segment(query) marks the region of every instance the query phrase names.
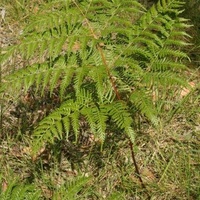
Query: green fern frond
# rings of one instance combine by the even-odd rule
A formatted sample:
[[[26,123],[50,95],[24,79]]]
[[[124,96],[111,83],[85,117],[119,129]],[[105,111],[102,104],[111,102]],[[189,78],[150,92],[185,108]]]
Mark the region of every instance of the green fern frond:
[[[66,116],[62,118],[63,130],[63,131],[65,134],[65,138],[66,140],[69,136],[71,123],[68,115],[66,115]]]
[[[116,101],[118,102],[114,102],[109,105],[108,106],[108,113],[112,120],[116,123],[117,127],[120,127],[118,128],[123,129],[127,127],[130,127],[133,121],[131,117],[129,112],[128,111],[128,107],[127,107],[125,102],[121,101]]]
[[[180,46],[185,46],[192,45],[181,40],[168,39],[165,43],[167,45],[174,45],[182,47]]]
[[[127,48],[127,49],[123,51],[123,54],[127,55],[125,56],[134,55],[135,57],[139,57],[144,59],[142,60],[146,59],[148,60],[152,59],[152,54],[148,49],[144,49],[141,47],[140,49],[137,45],[135,46],[131,46]]]
[[[0,197],[1,200],[17,200],[15,199],[22,200],[26,199],[29,200],[37,200],[41,199],[41,191],[33,185],[27,184],[22,184],[21,182],[20,184],[18,180],[13,180],[8,182],[8,187],[5,191],[1,192]]]
[[[82,83],[83,85],[84,80],[89,72],[90,69],[87,67],[80,67],[82,68],[77,68],[76,73],[75,79],[74,81],[74,85],[76,92],[76,94],[78,97],[81,89]]]
[[[69,181],[62,185],[61,186],[60,188],[56,189],[56,190],[53,195],[52,200],[62,199],[69,200],[76,200],[80,198],[81,198],[79,194],[84,189],[87,184],[92,179],[89,177],[78,176],[78,177],[73,178],[73,180]]]
[[[84,117],[85,115],[86,120],[88,123],[92,133],[97,135],[96,132],[97,128],[96,127],[97,125],[96,120],[94,116],[95,110],[98,108],[94,107],[90,107],[88,108],[84,107],[81,111],[81,113]]]
[[[167,85],[170,86],[176,85],[181,86],[188,87],[188,85],[187,81],[186,81],[176,73],[174,73],[169,71],[166,71],[162,72],[157,72],[145,73],[142,80],[141,79],[141,83],[145,84],[146,82],[146,86],[151,87],[153,85],[161,85],[166,87]]]
[[[167,48],[163,48],[159,51],[159,55],[162,59],[164,57],[171,56],[175,58],[175,57],[180,58],[188,58],[187,54],[178,50],[175,50]]]
[[[30,87],[35,83],[40,84],[41,82],[41,78],[40,74],[42,74],[46,71],[48,70],[48,65],[45,63],[41,65],[36,64],[23,69],[21,69],[7,76],[5,81],[6,87],[7,85],[7,90],[14,88],[18,90],[24,87],[25,88],[25,92],[27,92]],[[39,73],[39,77],[37,76]]]
[[[136,133],[132,127],[129,127],[127,126],[124,131],[125,131],[126,135],[127,133],[128,138],[130,138],[130,140],[134,145],[135,143]]]
[[[19,90],[22,88],[24,88],[24,92],[27,92],[30,87],[35,84],[36,88],[36,90],[37,92],[39,88],[42,84],[42,93],[43,93],[45,88],[48,84],[50,81],[51,85],[51,93],[55,86],[60,76],[62,71],[62,67],[61,70],[59,67],[58,69],[54,68],[50,68],[48,63],[43,63],[41,64],[37,64],[30,66],[26,68],[21,69],[5,77],[5,83],[7,90],[12,90],[12,88]],[[52,78],[52,79],[50,78],[51,76]]]
[[[162,72],[163,71],[170,70],[174,71],[186,69],[187,67],[183,64],[182,63],[170,60],[167,60],[165,56],[163,59],[159,58],[161,59],[154,60],[154,62],[150,64],[150,69],[153,71],[158,71]]]
[[[93,68],[90,73],[91,75],[91,77],[95,83],[96,88],[96,92],[98,96],[100,101],[103,102],[105,92],[106,92],[105,88],[106,84],[105,84],[107,81],[107,74],[105,66],[100,66],[96,67],[93,67]]]
[[[79,128],[80,126],[79,121],[80,113],[78,111],[74,111],[76,112],[73,112],[70,116],[72,128],[74,132],[75,136],[75,143],[77,143],[79,134]]]
[[[9,58],[15,54],[15,50],[16,50],[15,46],[11,46],[6,49],[4,50],[6,51],[2,51],[0,55],[0,64],[2,64],[2,65],[6,63],[7,61],[8,63]]]
[[[152,101],[149,96],[145,92],[141,90],[137,90],[132,93],[130,97],[130,101],[133,103],[136,108],[140,110],[140,112],[146,116],[154,125],[158,125],[159,120],[158,119],[157,115],[157,111]]]
[[[71,121],[69,118],[70,115],[73,110],[72,109],[73,107],[74,111],[76,111],[80,109],[72,102],[74,101],[66,101],[61,107],[57,109],[48,116],[41,121],[36,129],[35,129],[33,137],[34,137],[34,150],[33,148],[34,153],[36,152],[43,146],[47,143],[54,143],[54,140],[57,139],[62,139],[64,131],[65,132],[66,131],[67,136],[70,130],[70,125]],[[74,123],[74,129],[75,127],[75,121]]]
[[[54,33],[56,27],[56,32],[57,30],[59,34],[60,29],[60,25],[61,25],[66,22],[67,18],[68,17],[70,13],[65,13],[67,12],[60,10],[62,11],[57,10],[53,12],[49,10],[48,12],[37,15],[32,16],[32,17],[30,20],[31,22],[25,29],[24,31],[26,35],[26,33],[33,32],[34,31],[43,33],[47,31],[47,30],[51,30],[52,36]],[[61,4],[64,1],[60,1]],[[58,35],[56,34],[55,34],[56,36]]]
[[[49,82],[50,85],[50,97],[52,94],[54,89],[58,83],[60,78],[63,71],[63,70],[59,65],[59,68],[55,70],[54,69],[54,73],[52,73],[52,78],[51,76],[50,83]]]
[[[108,117],[104,114],[108,114],[103,112],[102,112],[100,108],[100,110],[98,109],[93,110],[95,111],[94,113],[96,124],[96,128],[97,138],[99,138],[102,145],[103,145],[104,141],[105,141],[106,133],[106,122]]]

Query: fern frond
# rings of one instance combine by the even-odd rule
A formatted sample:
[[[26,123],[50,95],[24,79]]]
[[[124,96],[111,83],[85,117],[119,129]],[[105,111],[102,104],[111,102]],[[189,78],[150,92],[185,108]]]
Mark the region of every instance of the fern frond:
[[[88,108],[84,107],[81,111],[81,113],[84,117],[85,115],[86,120],[88,123],[92,133],[93,133],[98,136],[96,133],[97,127],[96,127],[97,125],[96,120],[94,115],[95,111],[97,108],[95,107],[90,107]]]
[[[130,127],[132,123],[133,122],[129,112],[128,113],[128,108],[125,103],[126,102],[120,101],[116,102],[111,103],[113,104],[108,105],[108,109],[109,111],[108,113],[109,115],[116,124],[120,129],[123,129],[127,127]]]
[[[3,51],[1,52],[0,57],[0,64],[2,64],[2,65],[6,63],[6,60],[7,62],[10,58],[10,57],[15,55],[16,48],[14,47],[16,46],[12,46],[10,47],[9,47]]]
[[[33,185],[27,184],[26,185],[21,183],[17,180],[13,180],[8,182],[8,188],[3,192],[1,192],[0,197],[1,200],[15,200],[17,199],[22,200],[26,199],[31,200],[41,199],[41,191]]]
[[[26,93],[30,87],[35,83],[37,82],[38,85],[41,84],[41,76],[39,75],[49,70],[48,64],[45,63],[41,65],[36,64],[26,68],[22,69],[19,70],[5,77],[5,85],[7,86],[7,90],[14,88],[17,90],[24,88]]]
[[[52,200],[63,199],[70,200],[74,200],[80,198],[79,192],[80,194],[80,192],[86,185],[91,179],[92,178],[88,177],[79,176],[74,178],[71,180],[60,186],[62,187],[58,188],[57,188],[53,195]]]
[[[63,73],[63,69],[59,67],[58,69],[54,70],[54,73],[52,73],[52,77],[50,79],[50,84],[49,82],[50,86],[50,97],[52,94],[54,89],[58,83],[62,73]]]
[[[80,128],[79,124],[79,120],[80,114],[78,111],[76,111],[70,115],[71,122],[72,128],[74,132],[75,136],[75,142],[76,144],[78,140],[79,130],[79,126]]]
[[[130,138],[130,140],[134,145],[135,143],[136,133],[132,127],[128,126],[127,126],[124,131],[125,131],[126,135],[127,133],[128,138]]]
[[[48,12],[32,16],[32,18],[28,20],[32,21],[31,22],[24,30],[25,34],[32,32],[39,32],[43,33],[47,31],[47,30],[51,30],[52,35],[58,36],[54,33],[56,28],[56,30],[58,34],[61,29],[60,28],[61,25],[65,23],[70,13],[68,12],[67,14],[64,10],[62,11],[56,10],[53,12],[49,10]],[[60,3],[63,3],[63,1],[60,1]],[[63,28],[62,30],[64,30]]]
[[[94,114],[96,122],[96,128],[97,138],[99,138],[101,143],[101,145],[103,145],[105,140],[106,134],[106,122],[108,117],[106,115],[107,113],[102,112],[100,108],[100,110],[96,109],[93,111],[95,111]]]
[[[103,102],[104,96],[104,95],[106,91],[105,86],[107,85],[105,84],[107,81],[107,74],[105,66],[99,66],[97,67],[93,67],[93,68],[90,73],[89,76],[91,73],[91,77],[95,83],[96,89],[97,94],[101,102]]]
[[[174,71],[186,69],[187,68],[184,64],[174,61],[165,59],[167,58],[165,56],[162,60],[162,58],[155,60],[154,61],[154,62],[150,64],[150,69],[153,71],[163,71],[170,70]]]
[[[187,54],[178,50],[175,50],[167,48],[163,48],[159,51],[159,55],[161,58],[169,56],[180,58],[188,58]]]
[[[50,75],[51,76],[58,79],[61,71],[63,71],[61,69],[51,68],[50,68],[48,63],[44,63],[40,64],[37,64],[30,66],[26,68],[21,69],[5,77],[5,82],[4,84],[6,85],[7,91],[11,90],[14,88],[17,90],[21,90],[19,89],[24,88],[24,92],[27,92],[30,87],[35,84],[36,86],[36,88],[37,92],[39,88],[42,84],[42,93],[43,93],[45,88],[49,82],[54,79],[50,79]],[[54,82],[52,81],[51,90],[56,86],[54,85],[58,82]],[[54,76],[51,75],[55,74],[54,75]]]
[[[82,84],[83,84],[84,80],[89,72],[90,69],[87,67],[83,67],[81,68],[77,68],[76,73],[75,79],[74,82],[74,86],[76,90],[76,95],[78,96],[80,92]]]
[[[140,112],[146,116],[154,125],[158,125],[159,119],[158,121],[157,115],[157,111],[152,101],[149,97],[144,91],[140,90],[137,90],[133,92],[130,97],[130,101],[134,104],[136,108],[140,110]]]
[[[54,143],[55,138],[56,139],[60,139],[63,137],[63,133],[66,131],[67,135],[69,134],[70,128],[71,119],[68,118],[73,110],[77,112],[79,109],[76,104],[71,101],[66,101],[61,107],[57,109],[48,116],[41,121],[38,126],[35,130],[33,135],[34,139],[33,143],[33,149],[34,153],[36,152],[43,146],[47,143]],[[74,130],[76,125],[74,120]]]
[[[62,118],[63,128],[64,130],[63,131],[65,134],[65,138],[66,140],[69,136],[69,134],[71,129],[70,125],[71,127],[71,122],[68,115],[66,115],[66,116]]]

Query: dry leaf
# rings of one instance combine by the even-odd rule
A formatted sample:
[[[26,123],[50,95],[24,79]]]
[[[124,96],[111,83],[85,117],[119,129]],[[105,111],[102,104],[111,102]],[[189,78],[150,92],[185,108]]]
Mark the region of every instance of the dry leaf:
[[[7,190],[8,186],[8,184],[6,180],[3,180],[2,185],[2,192],[5,192]]]
[[[149,168],[146,167],[141,170],[141,174],[144,180],[148,182],[154,182],[156,179],[155,175],[153,173]]]
[[[183,88],[180,93],[180,94],[181,97],[185,97],[187,95],[191,92],[191,89]],[[189,86],[190,84],[191,88],[194,88],[195,87],[195,83],[193,82],[189,82]]]
[[[76,41],[72,48],[73,52],[74,50],[75,52],[80,50],[80,43]]]
[[[33,162],[36,161],[37,158],[45,151],[45,147],[42,148],[37,152],[38,153],[32,156],[32,160]]]

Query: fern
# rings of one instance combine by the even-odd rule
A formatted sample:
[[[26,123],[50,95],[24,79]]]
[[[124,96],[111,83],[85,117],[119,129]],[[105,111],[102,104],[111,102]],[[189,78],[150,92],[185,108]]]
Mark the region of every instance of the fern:
[[[53,195],[52,200],[62,199],[71,200],[80,199],[80,196],[77,194],[80,193],[83,188],[84,190],[84,186],[89,182],[90,178],[84,177],[77,177],[72,180],[68,182],[67,182],[55,191]]]
[[[117,0],[109,1],[105,0],[93,1],[58,0],[51,2],[41,9],[41,14],[32,17],[21,38],[20,43],[5,50],[5,54],[1,55],[1,63],[7,63],[9,59],[19,53],[26,61],[34,58],[35,64],[23,67],[2,77],[3,81],[1,88],[2,93],[14,92],[19,95],[22,88],[25,93],[34,85],[37,93],[43,96],[46,89],[52,95],[55,88],[59,87],[60,91],[61,106],[44,118],[35,129],[33,133],[34,146],[37,152],[45,143],[54,143],[56,139],[68,139],[69,134],[74,134],[77,142],[81,127],[79,122],[84,117],[93,133],[103,146],[108,129],[108,125],[111,121],[134,142],[136,133],[135,127],[136,119],[135,111],[156,125],[160,124],[156,105],[152,97],[152,90],[161,86],[166,87],[173,85],[182,85],[187,86],[186,82],[180,75],[181,70],[185,70],[184,60],[189,58],[180,48],[190,44],[186,42],[189,35],[184,31],[189,26],[186,19],[179,17],[184,2],[180,0],[161,0],[147,11],[137,0],[131,1],[127,0],[121,1]]]
[[[20,185],[17,180],[12,180],[14,181],[9,181],[8,186],[6,190],[1,192],[0,197],[1,200],[17,200],[15,199],[22,200],[37,200],[42,199],[41,196],[41,191],[38,189],[33,185],[27,184],[25,185],[20,183]]]

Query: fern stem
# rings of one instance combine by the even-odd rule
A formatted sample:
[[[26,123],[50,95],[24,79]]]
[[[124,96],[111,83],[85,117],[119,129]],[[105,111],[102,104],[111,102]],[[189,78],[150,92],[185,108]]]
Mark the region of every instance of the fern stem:
[[[106,68],[107,73],[111,83],[113,89],[115,93],[118,100],[121,100],[121,98],[117,88],[115,84],[112,76],[109,69],[104,53],[100,45],[98,43],[97,45],[97,49],[99,52],[101,56],[102,60],[103,63]],[[145,188],[146,192],[147,190],[143,181],[140,174],[137,163],[135,157],[133,149],[133,145],[131,141],[130,142],[130,148],[132,156],[133,163],[134,163],[136,173],[139,180],[144,190]],[[75,1],[73,1],[74,3],[77,7],[81,13],[82,15],[85,19],[85,21],[89,28],[92,36],[95,38],[93,39],[98,39],[98,37],[95,33],[89,21],[81,9]],[[147,191],[148,199],[150,199],[150,197],[148,193]]]
[[[3,133],[3,101],[1,104],[1,98],[0,101],[0,137],[2,137]],[[0,64],[0,86],[1,88],[2,80],[2,68]]]
[[[2,105],[0,105],[0,139],[3,135],[3,112]]]
[[[109,77],[112,87],[116,95],[118,100],[122,99],[121,98],[119,94],[118,90],[115,84],[112,76],[108,67],[105,56],[101,47],[98,45],[97,47],[101,55],[102,59],[103,62],[106,68],[107,73]]]
[[[133,148],[133,144],[130,139],[129,142],[130,140],[130,147],[132,158],[134,164],[135,170],[137,177],[138,178],[140,182],[142,187],[146,192],[148,199],[150,199],[150,196],[143,181],[140,173],[139,170],[136,160],[135,155]],[[121,98],[117,88],[116,87],[114,83],[114,81],[111,74],[107,64],[105,56],[101,47],[98,45],[97,47],[101,55],[102,59],[103,62],[106,68],[107,73],[111,82],[112,86],[114,90],[118,100],[121,100]]]
[[[143,181],[140,173],[139,170],[136,160],[135,155],[133,148],[133,142],[132,144],[131,140],[129,140],[129,144],[131,152],[132,159],[134,164],[136,175],[139,180],[142,187],[146,192],[148,199],[151,199],[147,189]]]
[[[115,85],[114,81],[112,77],[106,61],[106,59],[102,49],[99,44],[97,44],[97,48],[100,54],[104,65],[105,65],[106,69],[108,75],[113,89],[116,95],[118,100],[120,100],[121,99],[118,91]],[[74,3],[77,7],[81,13],[84,18],[85,22],[88,26],[92,36],[95,38],[93,39],[98,39],[98,37],[95,33],[93,29],[93,28],[89,22],[89,21],[79,6],[75,1],[73,1]]]

